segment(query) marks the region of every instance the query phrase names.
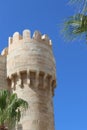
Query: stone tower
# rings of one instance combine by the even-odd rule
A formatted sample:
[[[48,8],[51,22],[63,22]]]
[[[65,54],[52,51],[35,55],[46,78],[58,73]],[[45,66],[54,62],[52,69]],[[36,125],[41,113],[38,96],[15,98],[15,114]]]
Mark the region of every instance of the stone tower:
[[[17,128],[17,130],[54,130],[54,121],[53,106],[53,102],[52,98],[54,94],[54,89],[56,85],[56,77],[55,62],[52,51],[52,45],[51,41],[48,37],[47,35],[41,35],[41,33],[37,31],[35,31],[32,38],[31,39],[31,34],[29,30],[24,30],[22,36],[17,32],[13,34],[13,37],[9,37],[9,43],[8,48],[7,48],[2,51],[2,56],[0,57],[4,57],[3,63],[6,68],[4,71],[6,72],[6,76],[3,77],[7,77],[7,81],[9,89],[10,89],[15,93],[17,93],[18,97],[19,97],[25,100],[29,103],[29,107],[24,116],[21,120]]]

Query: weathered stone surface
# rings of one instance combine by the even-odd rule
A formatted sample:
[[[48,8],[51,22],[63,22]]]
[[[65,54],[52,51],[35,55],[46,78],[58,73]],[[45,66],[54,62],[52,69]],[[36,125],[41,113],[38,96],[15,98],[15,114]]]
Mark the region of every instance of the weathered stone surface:
[[[1,55],[0,56],[0,89],[6,88],[7,86],[7,82],[6,77],[7,79],[6,70],[6,57]]]
[[[16,129],[19,130],[54,130],[54,122],[53,105],[52,96],[53,98],[54,89],[56,85],[56,73],[55,62],[52,51],[52,43],[50,39],[49,39],[47,35],[43,35],[43,36],[37,31],[34,32],[33,38],[31,38],[30,31],[28,30],[24,30],[23,32],[23,36],[21,36],[18,32],[14,33],[13,37],[9,38],[9,42],[8,51],[4,50],[2,54],[4,56],[0,56],[0,70],[1,74],[0,79],[0,84],[3,88],[8,85],[7,84],[6,79],[7,78],[9,88],[10,88],[13,92],[18,94],[18,97],[22,98],[25,100],[29,103],[29,107],[28,109],[22,118],[19,124]]]

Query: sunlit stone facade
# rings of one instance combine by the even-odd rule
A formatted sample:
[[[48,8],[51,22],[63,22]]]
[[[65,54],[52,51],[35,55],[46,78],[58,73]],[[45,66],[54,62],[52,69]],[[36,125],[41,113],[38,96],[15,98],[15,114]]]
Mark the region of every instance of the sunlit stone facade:
[[[52,43],[48,36],[46,35],[41,35],[41,33],[37,31],[36,30],[31,38],[31,32],[28,30],[24,30],[22,36],[17,32],[13,34],[13,37],[9,37],[8,48],[5,48],[2,52],[0,58],[0,85],[1,89],[3,88],[7,88],[13,92],[18,94],[18,97],[22,98],[28,102],[29,104],[29,108],[21,119],[20,123],[19,124],[16,129],[19,130],[54,130],[54,119],[53,102],[52,98],[54,94],[54,89],[56,85],[56,76],[55,61],[53,56],[52,47]]]

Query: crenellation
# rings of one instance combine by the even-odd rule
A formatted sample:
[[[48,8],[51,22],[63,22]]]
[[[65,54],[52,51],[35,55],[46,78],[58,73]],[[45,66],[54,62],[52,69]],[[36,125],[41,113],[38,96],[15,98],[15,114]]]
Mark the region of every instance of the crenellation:
[[[54,90],[56,85],[56,69],[55,62],[52,51],[52,42],[48,36],[46,34],[42,35],[39,31],[35,31],[32,37],[31,38],[31,34],[30,30],[24,30],[22,36],[18,33],[20,32],[14,32],[13,37],[9,37],[8,46],[8,48],[5,48],[2,52],[0,56],[0,89],[5,88],[9,89],[12,93],[17,93],[18,97],[23,99],[27,101],[29,103],[29,107],[24,116],[18,125],[20,124],[21,128],[17,127],[17,130],[54,130],[54,124],[53,119],[54,121],[53,110],[53,103],[52,98],[54,94]]]
[[[1,53],[2,56],[7,56],[8,54],[8,48],[7,48],[3,49],[3,51]]]
[[[29,42],[29,41],[31,38],[31,34],[30,30],[27,30],[27,29],[23,31],[23,38],[24,42]]]
[[[33,39],[39,41],[41,41],[41,36],[42,36],[40,32],[39,31],[35,31],[33,35]]]
[[[41,38],[43,43],[51,47],[52,41],[50,45],[50,40],[47,34],[44,34],[44,36],[43,34]]]
[[[20,32],[15,32],[13,35],[13,43],[20,42],[18,41],[22,39],[22,36],[18,33]]]
[[[49,45],[52,46],[52,40],[49,40]]]
[[[8,41],[9,45],[9,49],[11,50],[12,48],[12,51],[14,47],[15,48],[19,45],[17,44],[30,43],[35,43],[40,42],[41,44],[45,44],[51,47],[52,46],[52,42],[49,38],[48,35],[44,34],[43,36],[39,31],[35,31],[32,37],[31,38],[31,34],[30,30],[26,30],[28,29],[24,30],[22,36],[18,33],[20,32],[15,32],[13,35],[13,37],[9,37]]]
[[[47,34],[43,34],[45,35],[41,35],[43,36],[41,37],[43,41],[45,41],[49,42],[49,38]]]
[[[12,37],[9,37],[8,40],[9,47],[11,45],[13,41]]]

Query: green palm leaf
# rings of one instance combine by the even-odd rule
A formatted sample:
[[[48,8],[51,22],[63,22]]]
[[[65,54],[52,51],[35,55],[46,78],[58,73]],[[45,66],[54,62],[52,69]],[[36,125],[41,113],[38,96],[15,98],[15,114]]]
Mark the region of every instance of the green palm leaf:
[[[10,129],[11,128],[16,125],[16,123],[20,121],[21,115],[22,112],[28,108],[28,103],[22,99],[17,97],[17,94],[13,93],[15,94],[10,93],[8,90],[0,90],[0,125],[6,124],[10,124],[8,125]]]
[[[76,38],[80,38],[80,39],[84,37],[84,36],[87,37],[87,16],[82,14],[76,14],[76,15],[69,17],[64,23],[63,29],[62,32],[64,36],[65,39],[70,40],[75,40]]]

